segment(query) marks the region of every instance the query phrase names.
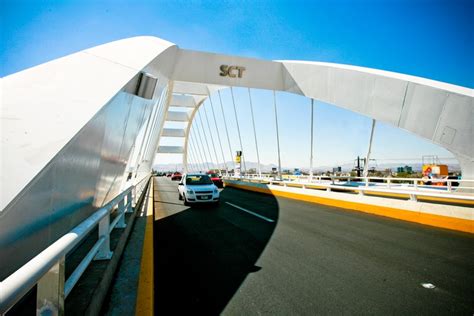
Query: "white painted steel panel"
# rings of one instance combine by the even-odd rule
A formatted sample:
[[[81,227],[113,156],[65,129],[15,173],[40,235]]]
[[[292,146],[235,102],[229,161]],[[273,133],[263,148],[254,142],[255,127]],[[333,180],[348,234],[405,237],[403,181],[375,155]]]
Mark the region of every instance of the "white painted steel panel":
[[[292,78],[285,80],[285,87],[287,91],[298,93],[351,110],[404,129],[433,142],[449,150],[455,154],[458,160],[462,159],[466,163],[461,163],[464,177],[474,178],[473,170],[474,162],[468,163],[464,158],[473,156],[472,148],[474,113],[472,102],[473,90],[427,79],[377,70],[351,66],[326,63],[284,61],[285,75]],[[458,107],[451,106],[451,99],[467,98]],[[458,134],[455,126],[462,127],[463,133]],[[444,118],[449,118],[449,124],[443,124]],[[440,139],[444,132],[444,142]],[[469,164],[473,164],[471,167],[465,167]]]
[[[242,57],[202,52],[187,50],[180,50],[178,56],[173,75],[174,80],[230,86],[252,87],[266,89],[283,90],[282,64],[278,62],[268,61]],[[245,70],[241,78],[237,77],[233,78],[220,76],[220,65],[231,65],[244,66]]]
[[[378,120],[389,123],[394,126],[397,126],[401,114],[406,90],[408,85],[409,84],[398,79],[383,77],[377,77],[374,84],[370,101],[364,108],[363,112],[367,115]]]
[[[189,95],[180,95],[174,94],[171,99],[171,101],[170,106],[181,107],[185,107],[194,108],[196,104],[194,97]]]
[[[193,97],[205,97],[214,92],[220,89],[226,88],[226,86],[206,84],[202,83],[197,83],[174,80],[174,85],[173,92],[176,94],[186,94],[193,95]],[[196,104],[200,101],[196,100]]]
[[[404,105],[402,111],[399,127],[400,127],[413,132],[418,135],[431,140],[433,138],[435,130],[448,95],[446,91],[411,83],[408,87]]]
[[[159,45],[142,56],[138,50],[131,66],[124,61],[115,62],[110,58],[100,57],[84,52],[62,58],[7,77],[2,80],[1,129],[2,158],[0,175],[2,187],[0,221],[0,275],[2,279],[81,221],[93,211],[119,193],[123,181],[125,168],[138,132],[151,112],[151,104],[156,103],[157,93],[153,100],[147,100],[125,92],[132,88],[140,69],[148,69],[148,63],[153,62],[155,66],[173,64],[173,60],[157,57],[168,48]],[[110,44],[109,50],[122,49],[131,43],[125,40]],[[154,76],[163,77],[161,81],[165,84],[169,80],[158,72]],[[127,49],[129,54],[140,48],[131,46]],[[150,170],[149,164],[143,171],[149,174]],[[130,67],[139,65],[139,70]],[[162,111],[161,121],[165,118]]]
[[[167,121],[184,122],[188,122],[190,117],[188,112],[169,111],[168,112],[166,118]]]
[[[165,52],[167,48],[175,46],[175,44],[159,38],[150,36],[138,36],[108,43],[84,50],[84,53],[98,57],[104,60],[111,61],[117,64],[125,66],[137,70],[141,70],[157,57]],[[163,74],[164,65],[161,65],[160,70]],[[90,69],[91,71],[95,71],[95,69]],[[177,54],[175,50],[173,54]]]
[[[451,146],[454,148],[464,148],[466,157],[474,157],[474,139],[472,138],[474,126],[474,100],[466,96],[450,93],[448,96],[444,105],[444,109],[440,117],[434,138],[437,143],[444,144]]]
[[[166,137],[185,137],[186,135],[186,130],[184,129],[178,129],[168,128],[164,128],[161,136]]]
[[[151,63],[164,64],[156,57],[173,45],[158,39],[144,37],[114,42],[61,58],[6,77],[2,80],[3,84],[3,97],[1,107],[1,130],[2,160],[0,178],[2,185],[2,193],[0,199],[0,209],[3,209],[79,130],[141,70]]]
[[[184,148],[181,146],[159,146],[158,149],[157,153],[165,153],[180,154],[184,153]]]

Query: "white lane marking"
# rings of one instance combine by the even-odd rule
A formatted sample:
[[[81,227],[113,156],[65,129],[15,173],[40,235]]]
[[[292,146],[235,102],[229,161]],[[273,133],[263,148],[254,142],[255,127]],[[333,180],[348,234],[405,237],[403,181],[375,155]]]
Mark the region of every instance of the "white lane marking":
[[[275,221],[266,217],[251,211],[241,207],[229,202],[225,202],[225,203],[238,209],[248,213],[264,220],[269,222],[273,222]]]
[[[428,283],[421,283],[421,285],[425,288],[430,289],[434,289],[436,286],[434,284]]]

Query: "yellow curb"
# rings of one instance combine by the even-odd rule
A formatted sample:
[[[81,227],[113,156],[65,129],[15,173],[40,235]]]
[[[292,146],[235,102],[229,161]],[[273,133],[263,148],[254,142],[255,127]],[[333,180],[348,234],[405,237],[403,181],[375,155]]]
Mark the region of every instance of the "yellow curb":
[[[269,188],[262,188],[240,184],[226,183],[226,187],[233,187],[278,196],[315,203],[342,208],[354,211],[358,211],[408,221],[426,225],[460,231],[474,234],[474,221],[471,220],[455,218],[446,216],[415,212],[393,208],[382,206],[345,201],[302,194],[268,189]]]
[[[154,276],[153,253],[153,206],[154,180],[152,177],[147,199],[147,204],[146,223],[144,240],[141,264],[137,298],[136,303],[136,315],[154,315]]]

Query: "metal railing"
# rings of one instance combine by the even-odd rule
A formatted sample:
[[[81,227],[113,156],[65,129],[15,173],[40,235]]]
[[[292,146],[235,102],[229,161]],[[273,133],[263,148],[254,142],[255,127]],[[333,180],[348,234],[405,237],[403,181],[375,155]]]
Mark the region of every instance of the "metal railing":
[[[126,228],[125,214],[133,212],[133,207],[132,203],[136,203],[146,186],[150,177],[148,176],[135,185],[129,187],[111,201],[96,211],[68,233],[60,238],[0,283],[0,314],[4,315],[32,288],[37,284],[37,312],[46,312],[53,315],[62,315],[64,311],[64,300],[71,292],[90,263],[94,260],[107,260],[111,258],[113,253],[110,249],[110,234],[114,228]],[[97,225],[98,227],[98,239],[66,281],[64,266],[66,255],[80,243]],[[110,222],[112,212],[115,216],[114,220]]]
[[[355,192],[363,194],[367,191],[375,191],[383,193],[398,193],[407,195],[412,200],[417,200],[417,196],[425,196],[474,201],[474,180],[462,179],[432,179],[420,178],[366,177],[336,176],[291,176],[284,179],[277,179],[275,175],[266,175],[248,174],[242,177],[233,175],[222,177],[225,179],[246,181],[286,187],[299,187],[303,189],[323,189],[330,191],[337,189],[338,191]]]

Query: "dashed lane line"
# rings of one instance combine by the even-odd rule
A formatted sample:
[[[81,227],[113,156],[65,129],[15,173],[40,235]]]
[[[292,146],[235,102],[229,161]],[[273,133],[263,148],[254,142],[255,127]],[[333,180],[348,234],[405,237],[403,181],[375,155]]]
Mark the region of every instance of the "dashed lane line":
[[[238,206],[234,204],[229,202],[224,202],[227,204],[233,207],[248,213],[255,216],[268,222],[273,222],[275,221],[271,219],[256,213],[239,206]]]

